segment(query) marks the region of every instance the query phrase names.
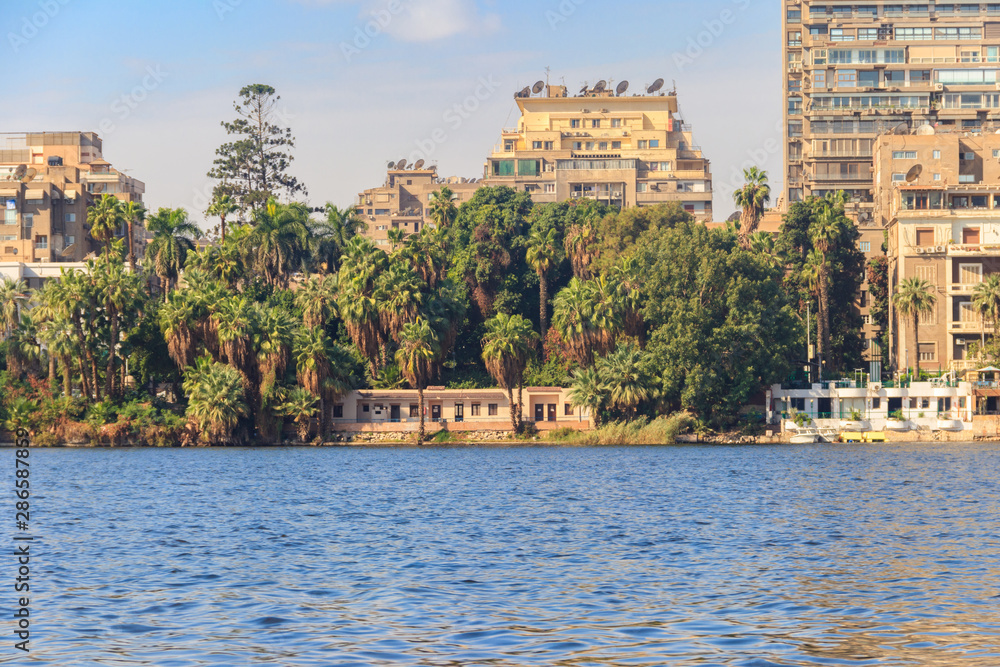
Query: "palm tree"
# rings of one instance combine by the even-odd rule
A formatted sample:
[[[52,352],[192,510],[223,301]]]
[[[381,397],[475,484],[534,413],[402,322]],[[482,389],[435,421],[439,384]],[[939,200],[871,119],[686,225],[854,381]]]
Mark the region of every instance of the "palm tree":
[[[201,238],[201,231],[196,225],[188,220],[187,212],[183,208],[173,209],[161,208],[147,220],[147,229],[154,234],[147,250],[147,256],[151,261],[153,270],[162,281],[165,303],[171,286],[171,281],[176,281],[185,262],[188,252],[195,248],[194,239]]]
[[[420,418],[418,437],[418,446],[424,442],[426,434],[425,427],[424,390],[433,376],[434,360],[439,352],[437,337],[426,320],[419,318],[414,322],[408,323],[403,327],[400,338],[400,346],[395,355],[396,363],[409,384],[418,391],[418,410]]]
[[[395,253],[396,249],[403,244],[406,237],[406,232],[402,229],[397,227],[387,230],[387,238],[390,244],[390,252]]]
[[[112,239],[120,228],[123,220],[123,215],[121,203],[114,195],[104,194],[91,206],[87,210],[87,221],[91,228],[91,236],[105,247],[106,252],[110,252]]]
[[[339,269],[341,258],[351,240],[367,229],[368,225],[360,216],[355,207],[346,207],[342,209],[329,202],[326,205],[326,219],[313,224],[311,228],[311,233],[314,240],[314,249],[313,258],[315,265],[314,270],[319,270],[327,272],[334,272]]]
[[[379,313],[380,325],[387,338],[397,341],[404,325],[415,320],[423,302],[422,284],[418,276],[407,263],[400,261],[392,261],[387,270],[381,273],[377,281],[374,296]]]
[[[337,314],[337,297],[339,280],[336,274],[322,276],[313,276],[306,279],[295,293],[296,304],[303,310],[303,324],[307,329],[324,328],[331,316]]]
[[[528,264],[535,270],[539,280],[540,314],[540,333],[541,339],[545,338],[548,326],[548,274],[562,260],[563,246],[559,241],[557,229],[553,228],[545,230],[536,227],[529,237],[526,258]]]
[[[40,340],[46,345],[50,358],[57,359],[62,367],[63,381],[63,392],[66,397],[72,397],[72,359],[78,349],[72,324],[68,319],[57,317],[47,322],[40,330]]]
[[[214,362],[207,355],[199,358],[196,364],[185,373],[184,388],[189,400],[186,415],[196,425],[204,440],[209,444],[233,442],[234,432],[241,418],[245,417],[247,412],[242,381],[239,373],[234,369],[222,364]]]
[[[589,278],[594,274],[591,270],[593,261],[596,257],[597,253],[598,234],[597,221],[589,217],[578,224],[574,224],[566,230],[564,240],[566,255],[570,261],[574,275],[577,279],[584,280]]]
[[[14,281],[4,276],[0,284],[0,324],[3,328],[4,337],[9,336],[18,323],[22,306],[26,305],[30,297],[30,292],[26,284],[23,280]]]
[[[297,387],[289,391],[284,401],[280,406],[281,413],[293,419],[300,442],[306,442],[310,435],[312,418],[319,410],[316,406],[318,399],[306,389],[301,387]]]
[[[575,370],[568,397],[574,406],[587,408],[594,421],[595,427],[600,425],[600,415],[607,402],[608,389],[601,375],[595,367]]]
[[[122,264],[117,261],[113,261],[110,255],[106,255],[104,259],[98,264],[95,276],[97,280],[98,298],[103,304],[105,309],[104,314],[109,323],[108,358],[105,381],[105,397],[115,397],[114,379],[116,375],[116,365],[118,354],[120,325],[122,313],[134,311],[141,290],[139,277],[132,273],[126,273]]]
[[[816,298],[817,303],[816,326],[817,330],[816,343],[817,357],[821,373],[824,368],[823,360],[825,352],[824,341],[824,326],[828,319],[824,317],[826,304],[821,297],[820,287],[824,273],[824,260],[822,254],[816,249],[811,249],[802,270],[802,277],[806,282],[810,295]]]
[[[350,390],[349,380],[345,374],[347,353],[339,346],[332,345],[324,332],[319,329],[301,330],[295,341],[295,354],[298,382],[319,400],[320,433],[323,437],[327,433],[330,403]]]
[[[592,325],[593,303],[587,281],[582,281],[575,277],[570,280],[567,287],[559,291],[554,300],[553,325],[567,345],[567,352],[572,359],[582,366],[590,366],[593,362],[593,338]]]
[[[767,172],[754,166],[744,170],[745,183],[743,187],[734,192],[735,203],[742,208],[740,223],[740,243],[743,248],[749,248],[749,238],[756,230],[770,200],[770,188],[768,181]]]
[[[439,190],[430,194],[429,216],[439,230],[447,230],[454,222],[457,217],[457,208],[454,202],[456,196],[450,188],[444,186]]]
[[[363,356],[368,359],[372,376],[376,375],[378,368],[377,360],[385,337],[381,327],[381,318],[375,294],[378,278],[388,264],[388,257],[364,236],[357,236],[348,244],[339,273],[338,296],[338,309],[348,334]]]
[[[225,245],[226,237],[226,219],[229,215],[238,211],[239,209],[236,203],[226,194],[222,194],[215,197],[205,213],[211,216],[218,216],[220,219],[220,234],[221,236],[220,243]]]
[[[488,372],[507,393],[510,407],[512,428],[515,433],[520,432],[522,423],[521,406],[521,394],[523,387],[523,377],[530,353],[534,346],[538,336],[527,319],[519,315],[509,315],[500,313],[486,322],[487,333],[483,339],[483,349],[482,356]],[[513,395],[513,387],[518,387],[518,402],[514,404]]]
[[[611,408],[625,413],[631,418],[635,417],[638,406],[654,397],[656,380],[645,372],[643,354],[639,348],[632,345],[622,345],[613,353],[599,360],[597,366],[598,373],[607,392],[607,402]]]
[[[136,261],[134,233],[134,227],[136,223],[144,223],[147,211],[141,202],[129,201],[121,204],[121,214],[127,225],[128,254],[128,258],[130,269],[133,274],[136,272]]]
[[[973,305],[980,314],[983,324],[981,331],[981,353],[985,355],[985,331],[987,322],[993,325],[995,336],[1000,325],[1000,274],[991,274],[974,288],[972,301]]]
[[[918,380],[920,376],[919,331],[919,320],[921,315],[933,312],[937,299],[934,286],[927,280],[915,277],[904,279],[900,284],[898,292],[892,298],[893,304],[901,314],[912,316],[916,365],[916,373]]]
[[[819,346],[821,365],[823,360],[823,350],[828,350],[830,341],[829,280],[831,267],[830,262],[830,255],[842,233],[842,215],[841,210],[826,204],[817,218],[810,226],[810,234],[813,245],[819,256],[813,259],[817,264],[818,272],[819,302],[819,316],[821,323]]]
[[[280,204],[272,198],[265,208],[255,213],[255,224],[246,237],[244,245],[244,250],[254,271],[263,276],[269,286],[287,286],[291,274],[298,269],[307,256],[311,237],[308,208],[300,203]]]

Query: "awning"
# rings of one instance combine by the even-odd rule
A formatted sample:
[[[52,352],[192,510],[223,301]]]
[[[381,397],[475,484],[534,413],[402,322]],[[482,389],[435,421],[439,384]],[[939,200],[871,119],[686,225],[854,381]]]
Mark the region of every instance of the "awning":
[[[44,198],[45,191],[40,189],[33,189],[25,191],[25,200],[43,200]]]
[[[984,372],[1000,372],[1000,368],[998,368],[994,366],[989,366],[978,370],[977,372],[983,373]]]

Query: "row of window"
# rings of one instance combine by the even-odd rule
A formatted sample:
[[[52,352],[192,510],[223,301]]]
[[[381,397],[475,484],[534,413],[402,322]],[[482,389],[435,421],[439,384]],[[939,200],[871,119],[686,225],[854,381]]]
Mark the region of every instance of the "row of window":
[[[965,40],[982,40],[982,27],[915,27],[887,28],[830,28],[828,34],[826,25],[811,27],[809,31],[811,36],[825,39],[831,42],[878,41],[895,39],[896,41]],[[801,31],[790,31],[788,35],[788,46],[801,46]]]
[[[963,184],[969,184],[979,182],[974,174],[960,174],[958,177],[958,183]],[[905,182],[906,174],[904,173],[892,173],[892,182]],[[932,181],[941,181],[942,177],[940,173],[932,173]]]
[[[590,122],[589,128],[601,128],[603,119],[570,119],[570,128],[576,128],[587,127],[584,123]],[[609,119],[611,129],[612,128],[622,128],[622,119],[618,118]]]

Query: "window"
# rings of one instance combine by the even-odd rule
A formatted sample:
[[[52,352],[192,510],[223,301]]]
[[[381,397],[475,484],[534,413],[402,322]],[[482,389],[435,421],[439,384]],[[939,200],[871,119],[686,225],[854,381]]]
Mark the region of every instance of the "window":
[[[986,53],[985,62],[1000,62],[1000,47],[995,46],[986,47]]]
[[[546,141],[545,143],[544,141],[544,150],[553,150],[554,142],[550,141]]]
[[[974,174],[960,174],[958,178],[958,183],[976,183]]]
[[[636,187],[636,191],[639,193],[643,193],[648,192],[648,184],[646,183],[637,183]]]
[[[856,70],[839,70],[837,73],[837,88],[850,87],[857,87],[857,74]]]
[[[621,145],[622,145],[621,141],[613,141],[612,144],[612,149],[621,149]]]
[[[978,40],[982,38],[982,29],[978,27],[938,27],[934,29],[934,40]]]
[[[788,23],[801,23],[801,10],[787,10],[786,14]]]
[[[813,65],[822,65],[827,63],[827,49],[813,49]]]
[[[921,342],[919,345],[919,355],[920,361],[933,362],[937,360],[937,343],[925,343]],[[922,409],[929,409],[929,399],[923,397],[922,402]]]
[[[582,142],[573,142],[572,146],[574,150],[582,150],[582,146],[583,146]]]
[[[488,415],[491,416],[497,416],[498,412],[498,405],[496,404],[488,404]]]
[[[789,79],[787,83],[787,88],[789,92],[794,92],[796,93],[801,92],[801,81],[797,79]]]
[[[75,235],[67,235],[65,236],[64,237],[64,247],[68,247],[74,244],[75,242]]]
[[[570,127],[573,128],[579,128],[580,126],[580,119],[571,119],[570,122]]]
[[[659,140],[655,140],[649,140],[649,148],[658,148],[660,144]]]
[[[472,403],[470,407],[470,416],[480,416],[480,403]]]
[[[931,228],[918,228],[916,231],[916,246],[925,247],[934,245],[934,230]],[[931,269],[935,269],[937,268],[932,266],[930,267],[917,267],[918,277],[931,281],[936,283],[936,270],[935,273],[935,280],[931,280],[929,275],[921,275],[921,270]]]
[[[964,63],[976,63],[980,62],[980,51],[960,51],[960,61]]]
[[[65,216],[65,222],[68,223],[75,223],[76,221],[76,217],[75,213],[66,213]]]
[[[942,159],[941,158],[941,151],[939,150],[934,150],[933,153],[933,159],[938,160]]]
[[[640,149],[647,149],[648,147],[648,143],[650,143],[646,140],[639,140],[637,143],[637,148]]]
[[[870,323],[870,315],[864,314],[866,315],[862,315],[862,321],[864,325],[869,325]]]
[[[618,128],[622,127],[622,119],[618,118],[613,118],[615,119],[611,119],[611,127],[614,128]]]
[[[538,150],[542,149],[543,145],[541,141],[533,141],[532,143],[532,147],[534,150]]]
[[[608,142],[599,142],[598,145],[598,149],[601,150],[607,150],[608,146]]]
[[[896,40],[928,40],[932,39],[932,28],[926,27],[928,28],[896,28],[895,35]]]
[[[859,250],[862,252],[871,252],[871,243],[868,241],[860,241],[859,244]]]
[[[903,159],[912,160],[917,158],[917,151],[894,151],[892,157],[894,160],[899,159]]]
[[[48,249],[48,237],[44,235],[39,235],[35,237],[35,247],[38,249]]]
[[[802,35],[801,31],[793,31],[788,33],[787,38],[787,46],[801,46],[802,42]]]
[[[333,407],[333,418],[338,419],[343,418],[343,404],[335,404]]]
[[[586,150],[591,151],[594,149],[594,142],[586,142],[585,147],[586,145]]]
[[[941,179],[941,174],[939,173],[934,173],[933,176],[933,180],[936,181],[940,181]]]
[[[893,173],[892,176],[892,181],[895,182],[904,182],[905,180],[905,174],[901,173]]]
[[[592,128],[600,128],[601,126],[601,120],[599,119],[595,119],[593,120],[592,121]]]
[[[564,406],[564,416],[572,416],[573,414],[573,407],[571,403],[565,403]]]
[[[829,37],[830,41],[854,41],[854,30],[847,30],[839,28],[831,28],[829,32]]]
[[[548,183],[544,184],[544,193],[549,194],[555,193],[556,189],[555,184],[553,183]]]
[[[499,176],[514,176],[514,167],[515,163],[514,160],[498,160],[493,162],[493,174]]]
[[[26,213],[22,215],[23,221],[23,227],[33,227],[33,214],[29,213]]]
[[[420,415],[419,410],[419,404],[409,404],[409,418],[419,418]]]
[[[826,71],[816,71],[813,75],[813,84],[814,88],[821,89],[826,89]]]

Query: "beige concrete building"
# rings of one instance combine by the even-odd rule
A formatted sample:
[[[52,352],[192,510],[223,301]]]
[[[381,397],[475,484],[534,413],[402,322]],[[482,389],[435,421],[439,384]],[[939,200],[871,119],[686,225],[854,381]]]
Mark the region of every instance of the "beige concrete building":
[[[425,420],[431,433],[443,426],[453,431],[474,430],[510,431],[510,406],[505,389],[447,389],[442,386],[432,386],[425,390]],[[394,390],[363,390],[351,392],[331,408],[333,429],[340,431],[416,431],[420,418],[418,395],[415,390]],[[550,430],[563,427],[585,429],[592,426],[589,413],[585,408],[573,407],[568,389],[556,387],[525,387],[523,391],[523,417],[526,422],[533,422],[539,430]]]
[[[516,127],[506,128],[487,161],[484,182],[490,186],[505,185],[529,192],[534,202],[545,203],[584,198],[595,199],[623,208],[677,201],[699,221],[712,221],[712,179],[709,163],[693,140],[691,128],[679,118],[676,94],[659,93],[657,89],[642,95],[627,95],[627,81],[612,89],[603,81],[575,96],[568,96],[564,86],[548,86],[541,82],[516,94],[515,98],[521,114]]]
[[[971,344],[994,334],[992,325],[986,325],[971,301],[974,288],[989,274],[1000,272],[1000,134],[951,133],[919,136],[887,136],[879,139],[875,147],[875,169],[876,217],[887,220],[889,235],[890,284],[894,292],[902,280],[912,277],[924,278],[935,286],[938,301],[933,312],[921,317],[919,345],[915,344],[910,320],[891,310],[892,355],[899,367],[914,366],[918,355],[923,368],[964,371],[978,365],[968,349]]]
[[[87,208],[97,196],[108,193],[124,201],[141,201],[145,190],[143,183],[118,171],[103,159],[101,139],[94,132],[42,132],[32,133],[0,134],[0,197],[4,215],[0,223],[0,262],[72,262],[81,260],[96,249],[86,224]],[[137,242],[137,254],[143,245]]]
[[[898,128],[908,131],[926,123],[941,129],[971,131],[1000,129],[1000,78],[1000,3],[849,2],[790,0],[782,4],[786,165],[783,207],[810,196],[843,189],[851,196],[850,211],[863,223],[874,209],[871,173],[873,146],[878,136]]]
[[[476,179],[454,177],[440,178],[434,165],[426,169],[421,161],[415,164],[421,168],[407,168],[406,162],[402,159],[402,167],[397,167],[396,163],[390,164],[384,184],[380,187],[368,189],[359,194],[356,206],[358,213],[368,226],[366,234],[378,245],[387,247],[389,230],[398,228],[409,234],[418,232],[425,226],[434,224],[430,217],[431,194],[446,186],[453,191],[456,207],[468,200],[481,185]]]

